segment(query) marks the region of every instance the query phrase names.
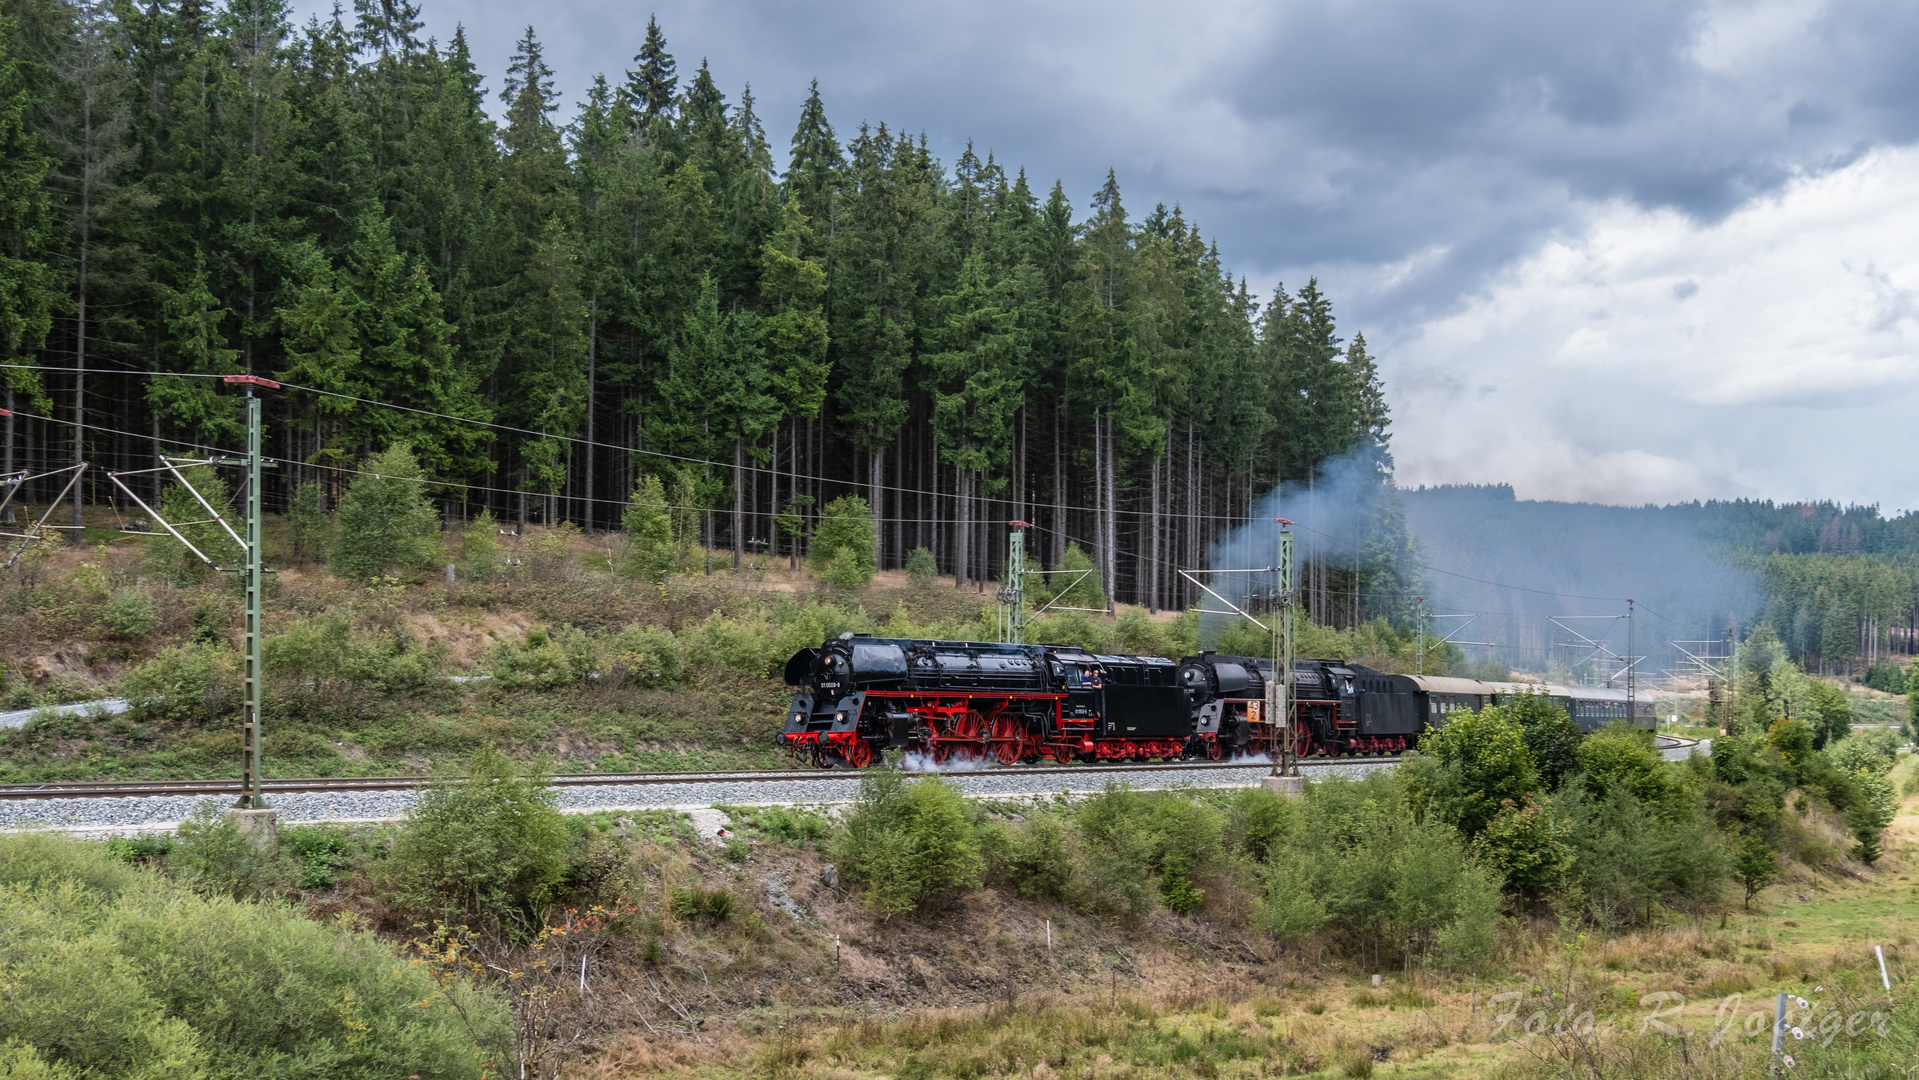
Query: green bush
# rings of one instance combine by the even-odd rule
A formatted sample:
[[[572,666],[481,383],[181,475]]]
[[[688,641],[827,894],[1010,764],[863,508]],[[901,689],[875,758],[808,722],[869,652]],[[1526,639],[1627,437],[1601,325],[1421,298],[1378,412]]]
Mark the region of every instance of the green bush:
[[[1256,860],[1264,860],[1275,847],[1284,843],[1299,826],[1299,803],[1263,787],[1244,788],[1236,793],[1228,808],[1228,829],[1232,848]]]
[[[169,649],[131,671],[123,681],[121,693],[144,716],[184,721],[211,723],[239,704],[241,687],[239,660],[229,648],[202,644],[186,644]]]
[[[402,443],[368,459],[350,484],[337,511],[337,531],[329,555],[329,566],[336,575],[369,580],[395,567],[416,568],[432,556],[440,522],[427,495],[425,471],[409,447]]]
[[[1299,939],[1328,928],[1379,948],[1384,955],[1415,959],[1438,959],[1459,967],[1474,967],[1489,953],[1498,923],[1499,878],[1470,856],[1458,832],[1441,822],[1419,820],[1395,776],[1378,776],[1355,782],[1336,778],[1308,785],[1297,832],[1271,849],[1261,871],[1266,895],[1256,921],[1266,932],[1282,939]]]
[[[1556,790],[1568,776],[1579,770],[1579,748],[1587,734],[1573,721],[1565,710],[1551,703],[1551,699],[1539,691],[1510,697],[1505,706],[1509,714],[1524,728],[1524,741],[1538,768],[1541,781],[1548,790]]]
[[[1069,829],[1056,817],[1049,814],[1036,814],[1008,838],[1001,872],[1018,895],[1030,899],[1064,900],[1070,895],[1073,885],[1074,854]]]
[[[1855,838],[1854,856],[1869,865],[1875,863],[1882,854],[1881,835],[1897,815],[1898,801],[1886,773],[1861,770],[1852,778],[1859,794],[1858,802],[1847,812],[1847,823]]]
[[[1152,865],[1153,839],[1146,825],[1146,815],[1138,793],[1111,784],[1104,792],[1081,803],[1076,819],[1081,839],[1082,860],[1075,868],[1076,892],[1069,898],[1078,910],[1133,923],[1151,912],[1156,885]]]
[[[259,897],[278,889],[289,880],[289,869],[277,851],[263,850],[241,832],[213,800],[201,800],[181,825],[167,858],[167,867],[183,880],[205,894],[245,899]]]
[[[506,1029],[504,1009],[457,978],[438,984],[423,968],[403,962],[379,939],[303,918],[291,907],[194,896],[157,875],[122,865],[101,846],[41,834],[0,836],[0,970],[7,972],[7,992],[0,995],[0,1075],[248,1078],[433,1076],[479,1078],[502,1048]]]
[[[1526,746],[1523,728],[1506,706],[1490,706],[1477,713],[1463,711],[1451,714],[1443,728],[1424,734],[1419,743],[1420,756],[1401,763],[1414,802],[1424,806],[1471,838],[1483,830],[1507,799],[1517,803],[1539,787],[1539,775],[1531,752]]]
[[[297,560],[325,560],[330,521],[325,511],[325,495],[322,487],[317,481],[299,484],[292,498],[288,516],[293,547],[293,558]]]
[[[741,674],[764,676],[777,670],[788,657],[775,655],[766,625],[761,619],[730,619],[716,611],[696,626],[684,628],[679,636],[684,649],[685,663],[691,669],[720,675]]]
[[[438,666],[409,634],[397,629],[355,631],[345,611],[329,611],[296,620],[281,633],[267,636],[262,643],[262,662],[266,673],[268,693],[274,697],[337,696],[356,690],[373,690],[385,695],[417,690],[429,685],[438,673]]]
[[[1476,857],[1490,869],[1501,874],[1509,890],[1529,900],[1538,901],[1559,890],[1565,873],[1573,864],[1573,853],[1565,842],[1566,828],[1547,810],[1529,798],[1524,807],[1505,800],[1499,813],[1475,842],[1473,848]]]
[[[1907,692],[1907,676],[1897,663],[1887,660],[1882,660],[1873,664],[1866,673],[1864,680],[1866,687],[1890,694],[1903,694]]]
[[[107,626],[111,636],[124,640],[136,639],[149,633],[159,622],[159,615],[147,590],[138,586],[127,586],[115,590],[109,595],[105,608]]]
[[[978,885],[983,862],[970,808],[954,786],[933,776],[909,782],[893,769],[874,769],[862,775],[860,796],[847,812],[833,851],[845,878],[864,887],[864,903],[877,912],[888,916],[926,910],[957,890]]]
[[[1569,894],[1583,900],[1586,916],[1602,927],[1616,927],[1645,921],[1653,903],[1697,908],[1715,898],[1728,870],[1724,847],[1713,833],[1710,817],[1701,809],[1686,809],[1684,802],[1655,806],[1636,800],[1627,784],[1613,785],[1603,799],[1592,796],[1582,786],[1572,785],[1553,796],[1548,804],[1553,815],[1565,826],[1564,841],[1573,853]]]
[[[1621,724],[1614,724],[1581,740],[1576,752],[1581,782],[1595,798],[1603,800],[1614,790],[1622,790],[1657,812],[1663,810],[1676,794],[1672,765],[1662,759],[1654,748],[1651,733]]]
[[[670,900],[676,915],[684,919],[702,918],[714,924],[726,922],[731,918],[735,903],[733,895],[725,889],[708,889],[694,887],[673,890]]]
[[[358,846],[351,834],[338,826],[319,826],[297,825],[281,830],[280,842],[291,853],[298,885],[302,888],[312,890],[330,889],[335,885],[341,872],[350,868]]]
[[[609,636],[602,644],[601,651],[605,664],[603,674],[612,690],[630,684],[654,688],[671,688],[678,684],[684,669],[680,644],[670,632],[660,627],[634,623]]]
[[[567,865],[572,841],[545,774],[539,769],[523,771],[495,746],[485,746],[474,756],[464,777],[442,777],[420,794],[410,810],[381,872],[400,905],[419,916],[471,921],[529,934],[560,883]]]
[[[923,546],[912,549],[907,558],[905,568],[910,581],[914,584],[923,586],[931,583],[939,574],[936,561],[931,551]]]
[[[1826,750],[1827,757],[1835,768],[1846,774],[1853,774],[1863,769],[1878,773],[1889,772],[1896,762],[1897,751],[1900,741],[1897,733],[1889,729],[1877,728],[1856,731],[1832,744]]]
[[[521,638],[502,637],[481,657],[497,688],[507,691],[524,690],[549,691],[587,679],[601,668],[601,645],[575,626],[564,625],[547,630],[531,629]]]
[[[846,589],[857,588],[871,579],[873,572],[871,564],[853,547],[842,547],[834,550],[822,577],[825,582]]]
[[[622,570],[626,576],[660,582],[673,569],[677,556],[672,514],[664,486],[659,478],[651,475],[642,477],[632,494],[623,516],[623,522],[630,544],[630,552]]]
[[[1103,589],[1097,569],[1092,561],[1075,541],[1069,541],[1056,571],[1048,576],[1055,607],[1105,610],[1108,606],[1108,598]]]
[[[859,496],[841,496],[823,506],[811,544],[809,558],[816,572],[841,574],[849,580],[834,583],[848,586],[863,584],[871,578],[874,567],[876,541],[871,506]],[[833,569],[836,559],[844,564],[842,570]],[[841,557],[841,551],[850,553]]]
[[[502,564],[501,546],[499,540],[499,524],[490,510],[483,510],[461,531],[457,570],[467,580],[477,582],[488,581],[498,574]]]

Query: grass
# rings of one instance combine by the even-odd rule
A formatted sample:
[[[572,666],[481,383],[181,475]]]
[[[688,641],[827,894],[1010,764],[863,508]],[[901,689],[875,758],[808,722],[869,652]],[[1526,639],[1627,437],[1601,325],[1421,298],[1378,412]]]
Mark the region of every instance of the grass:
[[[1773,994],[1782,989],[1809,1003],[1789,1016],[1809,1037],[1787,1041],[1797,1064],[1790,1076],[1895,1076],[1912,1061],[1919,1024],[1919,996],[1909,992],[1919,964],[1919,798],[1913,798],[1888,834],[1886,857],[1870,870],[1848,863],[1827,873],[1795,865],[1745,913],[1730,892],[1713,911],[1665,914],[1657,925],[1608,937],[1543,920],[1510,925],[1494,969],[1476,974],[1418,969],[1388,972],[1374,988],[1369,967],[1319,945],[1281,953],[1264,965],[1222,964],[1225,954],[1164,949],[1133,978],[1114,981],[1107,968],[1059,971],[1019,993],[963,1008],[875,1008],[841,1003],[755,1013],[734,1031],[738,1043],[721,1058],[686,1054],[660,1068],[709,1080],[968,1080],[1022,1076],[1043,1080],[1260,1080],[1272,1076],[1481,1078],[1519,1080],[1590,1075],[1718,1080],[1766,1070]],[[1901,1006],[1892,1011],[1880,986],[1873,945],[1884,947]],[[610,1063],[636,1052],[627,1046],[579,1075],[621,1075]],[[766,810],[736,811],[736,826],[759,829]],[[1907,761],[1895,782],[1919,766]]]

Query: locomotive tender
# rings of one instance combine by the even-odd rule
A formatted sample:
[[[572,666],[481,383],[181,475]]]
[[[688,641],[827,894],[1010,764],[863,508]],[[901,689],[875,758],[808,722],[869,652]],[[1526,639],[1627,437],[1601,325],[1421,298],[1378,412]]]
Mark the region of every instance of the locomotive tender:
[[[1274,670],[1271,659],[1199,654],[1176,663],[1159,657],[1100,655],[1070,646],[879,638],[868,635],[846,635],[795,654],[784,667],[785,682],[800,689],[791,700],[778,742],[797,756],[810,756],[818,765],[870,766],[884,749],[903,749],[942,764],[968,761],[1018,763],[1202,758],[1214,760],[1275,750],[1279,731],[1266,712],[1266,685]],[[1294,663],[1294,751],[1300,757],[1351,754],[1396,754],[1414,746],[1420,734],[1461,708],[1475,711],[1518,694],[1543,693],[1589,731],[1621,719],[1652,728],[1652,702],[1642,699],[1629,719],[1626,692],[1602,688],[1396,675],[1330,660],[1299,660]]]

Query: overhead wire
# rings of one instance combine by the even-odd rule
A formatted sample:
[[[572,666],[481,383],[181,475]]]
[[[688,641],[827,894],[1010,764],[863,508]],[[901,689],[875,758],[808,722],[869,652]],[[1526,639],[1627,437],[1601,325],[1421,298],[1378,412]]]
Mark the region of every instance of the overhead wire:
[[[803,479],[813,483],[842,485],[857,491],[872,491],[877,485],[749,463],[733,463],[636,447],[629,447],[393,403],[283,381],[279,384],[286,389],[516,434],[559,441],[580,446],[726,470],[736,469],[772,479]],[[1430,572],[1503,589],[1556,598],[1625,603],[1628,598],[1567,593],[1505,583],[1406,559],[1408,564]],[[552,498],[555,494],[471,483],[459,483],[421,478],[422,483],[513,496]],[[89,368],[87,374],[211,379],[227,377],[216,373],[144,371]],[[1164,515],[1173,520],[1197,519],[1211,523],[1228,522],[1225,528],[1235,530],[1256,527],[1259,522],[1219,513]],[[1059,503],[1042,504],[1076,512],[1107,513],[1134,518],[1154,517],[1154,512]],[[187,440],[158,438],[150,433],[136,433],[95,424],[85,425],[96,431],[202,449],[213,449]],[[280,464],[364,476],[367,470],[278,457],[272,459]],[[952,519],[882,514],[876,519],[885,524],[936,525],[953,524]],[[953,492],[881,483],[879,490],[902,496],[951,497]],[[1291,527],[1354,548],[1357,540],[1296,522]],[[585,502],[608,506],[627,506],[627,500],[568,494],[559,497],[569,502]],[[665,508],[728,515],[725,508],[666,503]],[[15,410],[15,415],[57,424],[71,425],[75,421]],[[1091,542],[1062,528],[1048,528],[1063,539],[1082,544]],[[1139,551],[1114,547],[1113,557],[1137,560],[1143,557]],[[0,368],[64,371],[75,369],[46,369],[35,365],[3,363]],[[1168,485],[1184,482],[1168,475]],[[1389,595],[1401,598],[1406,594],[1373,593],[1377,596]],[[1646,609],[1660,618],[1677,625],[1675,621]],[[1219,541],[1205,546],[1217,549]]]

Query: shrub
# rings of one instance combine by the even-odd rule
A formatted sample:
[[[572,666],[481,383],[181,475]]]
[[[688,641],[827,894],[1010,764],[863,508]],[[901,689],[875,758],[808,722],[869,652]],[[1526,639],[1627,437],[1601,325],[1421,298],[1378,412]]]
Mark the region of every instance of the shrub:
[[[1890,782],[1884,773],[1862,770],[1852,778],[1859,795],[1858,803],[1847,812],[1847,823],[1855,838],[1854,856],[1869,865],[1875,863],[1882,854],[1880,839],[1882,831],[1891,824],[1897,814],[1898,802]]]
[[[1613,787],[1603,799],[1593,797],[1580,786],[1571,786],[1551,798],[1550,810],[1566,827],[1564,838],[1574,857],[1569,874],[1572,894],[1584,899],[1588,917],[1603,927],[1616,927],[1645,919],[1653,902],[1696,907],[1714,898],[1727,871],[1724,849],[1712,833],[1711,820],[1704,812],[1670,804],[1663,810],[1637,800],[1624,785]]]
[[[658,477],[648,475],[640,479],[624,512],[623,523],[630,542],[630,553],[621,571],[627,576],[659,582],[671,571],[676,560],[676,550],[672,515],[664,486]]]
[[[1055,603],[1057,607],[1105,610],[1109,604],[1094,563],[1074,541],[1069,541],[1055,573],[1050,575],[1050,583],[1056,594]]]
[[[41,1076],[260,1077],[328,1076],[352,1080],[391,1076],[480,1077],[506,1031],[504,1011],[493,997],[476,992],[458,976],[439,983],[374,937],[306,919],[291,907],[195,896],[154,874],[123,866],[100,846],[40,834],[0,835],[0,926],[0,970],[7,971],[8,992],[0,995],[0,1075],[31,1076],[22,1063],[37,1056]]]
[[[325,510],[325,499],[322,487],[318,482],[308,482],[298,485],[291,501],[288,518],[290,527],[294,559],[324,559],[329,522]]]
[[[186,721],[212,722],[238,704],[241,690],[239,664],[231,650],[205,644],[188,644],[169,649],[131,671],[123,682],[121,694],[146,716]]]
[[[295,864],[294,873],[300,888],[315,890],[331,889],[336,883],[339,873],[349,868],[357,846],[352,836],[341,827],[297,825],[281,831],[282,845],[289,849]]]
[[[268,693],[274,697],[325,696],[344,694],[354,689],[374,690],[386,695],[429,686],[438,668],[410,635],[398,630],[355,633],[345,612],[329,611],[294,621],[283,633],[267,636],[262,643],[262,663],[266,672]]]
[[[716,611],[695,627],[684,628],[679,636],[684,649],[686,667],[722,674],[730,673],[763,676],[775,670],[788,657],[773,654],[764,623],[742,619],[730,619]],[[816,645],[820,642],[815,638],[810,644]]]
[[[277,851],[261,850],[250,837],[244,835],[212,800],[201,800],[178,828],[178,838],[171,846],[166,865],[184,881],[205,894],[243,899],[261,896],[283,885],[288,877],[287,868]]]
[[[1593,797],[1604,800],[1613,790],[1624,791],[1640,802],[1656,810],[1662,809],[1675,794],[1671,766],[1653,749],[1651,734],[1616,723],[1581,741],[1576,751],[1582,782]]]
[[[1778,867],[1777,856],[1763,835],[1755,831],[1747,835],[1738,843],[1732,865],[1734,875],[1744,888],[1744,905],[1749,911],[1751,900],[1776,878]]]
[[[1907,692],[1907,676],[1897,663],[1887,660],[1880,660],[1869,667],[1864,678],[1865,685],[1870,688],[1891,694],[1903,694]]]
[[[1375,777],[1360,781],[1332,779],[1308,786],[1296,833],[1271,849],[1261,872],[1266,896],[1255,921],[1266,932],[1282,939],[1300,939],[1328,927],[1388,954],[1409,958],[1439,958],[1458,966],[1475,966],[1490,950],[1498,922],[1498,879],[1470,856],[1457,831],[1437,821],[1419,821],[1394,777]]]
[[[1550,812],[1529,798],[1523,807],[1505,800],[1499,813],[1475,842],[1473,852],[1486,866],[1502,875],[1509,890],[1530,900],[1542,899],[1561,885],[1563,876],[1573,861],[1572,852],[1564,842],[1565,828]]]
[[[1518,802],[1538,787],[1539,779],[1534,759],[1524,740],[1524,730],[1506,706],[1490,706],[1477,713],[1461,711],[1450,715],[1444,727],[1420,738],[1421,758],[1405,764],[1410,792],[1440,817],[1470,837],[1482,831],[1508,799]]]
[[[1065,900],[1073,885],[1073,854],[1068,830],[1059,819],[1049,814],[1036,814],[1024,826],[1012,834],[1006,846],[1003,873],[1018,895],[1030,899]]]
[[[504,637],[489,648],[483,658],[498,688],[506,691],[523,690],[549,691],[587,678],[601,667],[599,644],[575,626],[564,625],[549,630],[531,629],[521,638]]]
[[[1542,693],[1534,692],[1512,697],[1505,705],[1511,716],[1521,724],[1527,749],[1531,752],[1543,783],[1548,790],[1557,789],[1565,778],[1579,769],[1578,750],[1587,735],[1570,717],[1565,710],[1552,704],[1550,698]]]
[[[1134,922],[1151,912],[1156,882],[1155,866],[1156,840],[1148,824],[1148,807],[1141,793],[1110,784],[1105,791],[1080,805],[1077,820],[1083,840],[1083,860],[1076,869],[1077,890],[1071,898],[1076,907],[1089,912]]]
[[[543,770],[522,771],[496,747],[488,744],[474,756],[464,777],[442,777],[419,795],[402,826],[383,870],[401,905],[423,916],[476,921],[517,933],[531,933],[566,869],[570,837]]]
[[[825,582],[844,589],[858,588],[872,578],[873,571],[870,562],[853,547],[841,547],[834,550],[822,577]]]
[[[702,918],[714,924],[723,923],[730,919],[734,909],[734,896],[725,889],[709,890],[697,887],[683,889],[674,889],[671,895],[671,901],[675,914],[684,919]]]
[[[662,628],[633,623],[604,640],[601,651],[605,662],[603,676],[611,690],[631,683],[651,688],[671,688],[678,683],[684,669],[680,644],[670,632]]]
[[[489,580],[499,572],[502,559],[499,540],[499,524],[489,509],[482,511],[461,531],[457,570],[469,581],[482,582]]]
[[[866,500],[857,496],[841,496],[823,506],[812,541],[809,557],[816,571],[828,572],[842,549],[851,553],[843,558],[849,568],[846,572],[849,577],[856,572],[861,575],[854,585],[863,584],[872,577],[876,544],[872,511]]]
[[[847,813],[833,852],[846,878],[863,886],[866,905],[887,916],[924,910],[956,890],[977,886],[982,868],[980,845],[967,804],[956,788],[935,776],[908,782],[897,770],[877,769],[862,775],[860,796]]]
[[[158,613],[147,590],[135,585],[113,590],[106,603],[106,620],[110,635],[123,640],[136,639],[149,633],[159,622]]]
[[[1878,728],[1855,732],[1829,746],[1825,753],[1834,767],[1844,773],[1853,774],[1863,769],[1878,773],[1888,772],[1895,764],[1899,739],[1897,733],[1888,729]]]
[[[426,492],[425,471],[408,446],[400,444],[367,460],[347,489],[336,514],[338,525],[328,563],[335,574],[368,580],[394,567],[415,567],[425,562],[433,552],[432,538],[438,533],[438,518]]]
[[[912,584],[923,586],[931,583],[939,574],[936,561],[931,551],[923,546],[912,549],[908,556],[904,567]]]

